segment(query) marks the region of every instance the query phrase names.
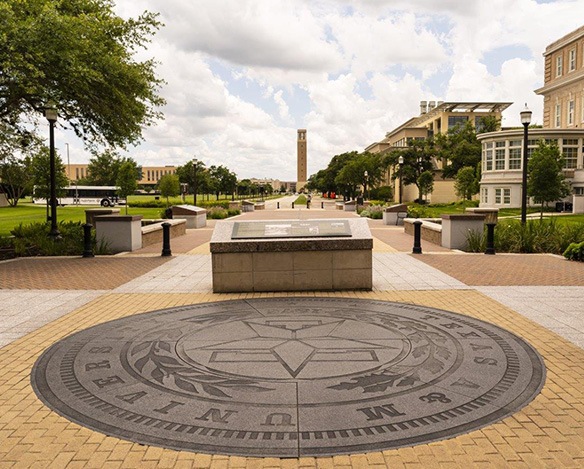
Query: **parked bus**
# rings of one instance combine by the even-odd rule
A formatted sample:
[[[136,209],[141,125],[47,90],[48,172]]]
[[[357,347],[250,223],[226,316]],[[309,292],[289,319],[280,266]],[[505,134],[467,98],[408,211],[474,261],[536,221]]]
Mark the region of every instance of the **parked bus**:
[[[67,186],[60,191],[63,195],[57,198],[58,204],[62,206],[67,205],[100,205],[103,207],[107,207],[126,204],[126,200],[118,196],[119,187],[113,186],[80,186]],[[46,203],[46,198],[33,198],[33,203]]]

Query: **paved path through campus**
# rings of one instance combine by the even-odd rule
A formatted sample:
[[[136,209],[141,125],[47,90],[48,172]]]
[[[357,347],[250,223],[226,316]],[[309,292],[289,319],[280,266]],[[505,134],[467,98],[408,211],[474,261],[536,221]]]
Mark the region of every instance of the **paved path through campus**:
[[[0,467],[314,467],[584,467],[584,264],[572,263],[550,255],[503,255],[489,256],[457,253],[423,242],[423,255],[411,256],[411,240],[400,227],[387,227],[378,221],[370,221],[374,242],[374,287],[372,292],[320,292],[297,294],[213,294],[211,290],[209,242],[212,229],[190,230],[186,236],[172,240],[173,258],[159,258],[160,246],[152,246],[132,254],[94,259],[23,259],[0,263],[0,458]],[[547,368],[547,381],[540,395],[528,406],[501,421],[457,437],[413,447],[332,457],[291,459],[242,457],[186,452],[139,445],[84,428],[61,417],[39,401],[28,381],[32,366],[41,353],[57,340],[96,324],[138,313],[184,305],[233,299],[308,296],[395,301],[448,310],[491,322],[524,338],[541,353]],[[295,219],[351,217],[356,215],[335,210],[332,206],[320,210],[320,200],[314,198],[312,208],[273,208],[241,215],[240,219]]]

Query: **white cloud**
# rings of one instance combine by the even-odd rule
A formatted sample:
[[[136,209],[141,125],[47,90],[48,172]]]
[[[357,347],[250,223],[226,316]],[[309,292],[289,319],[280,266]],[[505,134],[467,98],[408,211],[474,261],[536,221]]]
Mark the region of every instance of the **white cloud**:
[[[584,15],[584,3],[580,0],[561,0],[540,5],[534,0],[435,0],[213,0],[145,0],[138,2],[119,0],[116,7],[125,17],[136,16],[144,9],[159,11],[165,25],[144,55],[162,62],[158,73],[168,82],[162,92],[167,101],[164,122],[145,130],[145,143],[128,153],[142,164],[182,164],[196,156],[209,164],[224,164],[242,177],[271,177],[294,181],[296,177],[296,128],[308,128],[308,173],[313,173],[327,165],[333,155],[366,147],[419,112],[419,100],[511,101],[515,103],[505,114],[504,125],[517,125],[519,111],[526,101],[533,111],[534,121],[541,122],[542,100],[532,92],[543,84],[543,53],[545,46],[580,26]],[[65,134],[77,159],[82,147]],[[504,50],[520,51],[521,57],[499,55]]]

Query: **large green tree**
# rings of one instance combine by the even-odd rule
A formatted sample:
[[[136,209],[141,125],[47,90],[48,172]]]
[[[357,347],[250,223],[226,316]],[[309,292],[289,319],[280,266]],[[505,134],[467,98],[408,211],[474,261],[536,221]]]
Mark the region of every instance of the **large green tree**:
[[[19,200],[24,194],[32,190],[34,181],[32,175],[31,169],[32,165],[32,158],[29,156],[18,158],[11,155],[6,157],[0,161],[0,180],[5,191],[9,205],[13,206],[17,206]]]
[[[423,192],[426,186],[420,186],[420,179],[421,174],[427,171],[433,173],[433,159],[436,154],[433,139],[426,139],[422,140],[410,140],[405,148],[393,150],[386,158],[386,164],[394,168],[392,176],[393,179],[401,178],[403,185],[415,184],[418,189],[419,194],[418,199],[421,201],[423,197]],[[427,175],[422,181],[424,184],[428,184]],[[403,159],[403,164],[398,164],[401,156]]]
[[[564,159],[556,143],[555,142],[547,143],[542,140],[530,156],[528,164],[528,179],[527,192],[528,196],[533,197],[534,201],[541,204],[541,212],[540,217],[543,217],[544,204],[556,201],[561,199],[569,194],[569,188],[562,171]]]
[[[166,197],[167,203],[167,208],[170,204],[169,201],[169,197],[173,197],[180,194],[180,184],[178,176],[175,174],[167,174],[162,176],[158,182],[158,189],[160,192],[161,196]]]
[[[122,146],[135,143],[141,139],[142,129],[161,117],[158,109],[165,101],[157,94],[162,81],[155,76],[155,64],[152,60],[139,61],[137,52],[142,51],[160,25],[156,14],[145,12],[137,18],[124,19],[115,14],[113,0],[11,0],[0,2],[0,120],[8,132],[18,135],[30,132],[29,122],[40,115],[47,104],[52,101],[58,109],[60,123],[68,125],[89,144],[96,143]]]
[[[138,182],[136,178],[136,168],[134,163],[130,161],[126,161],[121,164],[117,176],[116,184],[119,188],[119,195],[126,199],[125,212],[127,215],[128,211],[128,205],[127,197],[133,194],[136,190],[138,186]]]
[[[477,169],[467,166],[460,169],[457,173],[454,185],[456,195],[466,200],[471,200],[473,195],[477,194],[479,191],[479,187],[480,175],[477,175]],[[478,165],[479,169],[480,165]]]
[[[477,138],[477,134],[499,130],[499,122],[493,115],[480,118],[477,129],[469,120],[463,125],[458,125],[450,129],[444,134],[437,134],[434,138],[438,158],[442,159],[445,163],[442,174],[444,178],[455,178],[459,170],[465,167],[476,167],[481,160],[481,145]]]
[[[120,169],[125,163],[129,163],[133,168],[135,180],[141,179],[141,168],[132,158],[126,157],[121,157],[114,149],[108,148],[99,154],[96,150],[90,159],[87,170],[87,175],[85,182],[90,185],[112,186],[117,184],[118,177]]]

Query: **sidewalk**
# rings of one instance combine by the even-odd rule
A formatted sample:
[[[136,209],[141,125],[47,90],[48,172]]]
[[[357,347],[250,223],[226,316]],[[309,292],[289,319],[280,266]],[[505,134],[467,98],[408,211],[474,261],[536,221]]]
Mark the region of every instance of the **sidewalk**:
[[[548,255],[485,255],[455,253],[434,245],[422,243],[424,255],[410,255],[412,240],[398,227],[390,227],[373,220],[370,224],[374,238],[373,292],[314,292],[298,294],[212,294],[209,246],[213,223],[205,229],[188,231],[186,236],[171,240],[172,258],[160,258],[160,245],[151,246],[131,254],[93,259],[64,258],[46,259],[18,259],[0,264],[0,468],[18,467],[93,468],[140,468],[157,467],[214,468],[361,467],[456,468],[493,467],[584,467],[584,269],[584,265]],[[234,299],[279,296],[315,296],[360,298],[418,304],[469,315],[496,324],[524,338],[542,354],[547,368],[547,381],[540,395],[528,406],[501,421],[465,435],[409,448],[343,456],[293,459],[232,457],[172,450],[140,445],[93,431],[66,420],[43,405],[32,390],[29,377],[33,363],[46,348],[63,337],[96,324],[142,312],[182,305]],[[271,201],[266,210],[241,214],[239,220],[331,218],[355,217],[353,213],[320,208],[320,201],[313,200],[312,208],[275,208]]]

